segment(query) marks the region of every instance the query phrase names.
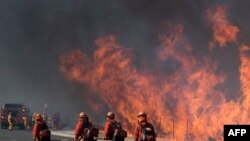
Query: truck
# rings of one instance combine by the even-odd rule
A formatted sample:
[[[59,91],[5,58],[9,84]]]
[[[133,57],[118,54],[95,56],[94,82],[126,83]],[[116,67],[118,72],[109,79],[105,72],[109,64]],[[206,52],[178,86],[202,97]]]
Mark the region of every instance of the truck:
[[[1,123],[1,128],[3,129],[7,129],[9,125],[8,120],[8,114],[11,113],[12,117],[12,126],[15,127],[19,127],[20,130],[26,129],[27,128],[29,123],[28,119],[30,118],[30,113],[29,109],[26,105],[22,104],[11,103],[7,104],[3,104],[5,105],[1,107],[1,119],[0,117]]]

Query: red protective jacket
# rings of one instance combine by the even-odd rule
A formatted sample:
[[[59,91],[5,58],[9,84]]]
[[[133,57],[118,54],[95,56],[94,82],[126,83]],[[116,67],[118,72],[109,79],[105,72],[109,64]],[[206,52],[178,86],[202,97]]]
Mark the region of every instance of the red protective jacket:
[[[143,125],[140,123],[139,122],[135,128],[134,133],[134,141],[139,141],[137,140],[142,141],[143,141],[142,137],[143,139],[142,126],[145,126],[151,128],[153,131],[153,135],[154,133],[152,141],[155,141],[155,139],[157,136],[157,135],[154,128],[152,124],[147,122],[147,121],[145,121],[146,123]]]
[[[86,128],[93,127],[93,124],[92,123],[88,121],[89,122],[83,123],[82,119],[81,121],[80,119],[76,126],[75,131],[75,141],[78,141],[79,137],[83,138],[84,129]]]
[[[33,139],[35,139],[35,141],[39,141],[40,139],[40,134],[39,136],[40,131],[45,130],[43,129],[48,129],[48,127],[46,123],[41,121],[38,121],[38,122],[34,124],[32,135],[33,135]]]
[[[113,122],[117,122],[114,120],[108,119],[105,124],[104,130],[104,134],[106,139],[112,140],[114,133],[114,131],[112,125]]]

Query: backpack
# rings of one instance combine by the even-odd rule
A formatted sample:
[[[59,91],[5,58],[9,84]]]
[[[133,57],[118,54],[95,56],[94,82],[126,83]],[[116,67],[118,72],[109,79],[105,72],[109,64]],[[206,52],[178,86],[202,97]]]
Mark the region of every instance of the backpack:
[[[153,128],[149,125],[151,124],[147,124],[143,126],[141,126],[141,129],[142,137],[141,137],[143,141],[154,141],[155,137],[154,138],[154,133]]]
[[[99,131],[99,129],[94,127],[88,127],[90,128],[85,128],[84,131],[84,138],[87,139],[93,139],[94,137],[98,137]]]
[[[41,124],[42,128],[41,126],[41,131],[39,132],[40,140],[43,141],[50,141],[50,134],[51,134],[49,129],[48,131],[48,127],[46,123],[44,122],[42,123]]]
[[[83,125],[84,131],[83,133],[84,139],[89,140],[93,140],[94,137],[98,137],[99,131],[99,129],[91,126],[90,125],[89,121],[87,124]]]
[[[114,123],[113,121],[111,125],[113,130],[114,136],[117,136],[125,138],[127,137],[127,133],[122,127],[122,126],[120,122],[114,121]]]

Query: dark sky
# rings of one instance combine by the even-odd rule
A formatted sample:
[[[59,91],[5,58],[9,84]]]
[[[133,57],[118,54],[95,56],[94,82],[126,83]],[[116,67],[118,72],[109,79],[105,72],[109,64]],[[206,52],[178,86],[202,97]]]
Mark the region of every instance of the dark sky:
[[[24,103],[30,106],[32,111],[42,112],[44,102],[48,103],[50,113],[58,111],[67,116],[75,115],[80,111],[85,111],[90,112],[81,93],[89,94],[82,85],[68,81],[63,76],[59,69],[59,57],[70,50],[77,48],[82,50],[90,54],[95,50],[94,40],[100,37],[112,34],[116,35],[120,43],[126,46],[134,49],[135,56],[140,57],[155,57],[152,53],[159,44],[157,39],[162,22],[166,21],[173,21],[184,25],[186,34],[193,46],[195,55],[202,56],[208,54],[208,47],[203,45],[211,39],[211,33],[204,19],[204,13],[206,8],[212,5],[218,4],[227,5],[229,12],[229,20],[239,26],[242,31],[240,34],[240,40],[246,42],[250,32],[248,26],[250,21],[248,16],[250,3],[246,0],[238,2],[228,1],[219,1],[199,0],[126,0],[73,0],[45,0],[41,1],[31,0],[20,1],[21,0],[4,0],[0,2],[0,104],[9,103]],[[214,51],[213,55],[216,61],[221,62],[220,69],[231,75],[225,84],[225,88],[230,87],[229,92],[229,97],[234,97],[234,94],[239,90],[237,66],[239,60],[234,58],[237,56],[237,45],[231,45],[227,52],[219,48]]]

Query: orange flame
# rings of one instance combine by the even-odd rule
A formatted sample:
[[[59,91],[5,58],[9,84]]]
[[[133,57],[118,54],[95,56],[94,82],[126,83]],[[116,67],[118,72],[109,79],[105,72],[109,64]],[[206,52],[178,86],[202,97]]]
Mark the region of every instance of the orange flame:
[[[230,23],[227,19],[226,11],[225,7],[219,6],[215,8],[210,8],[207,12],[207,16],[209,21],[212,26],[213,34],[213,39],[214,41],[210,43],[210,48],[213,48],[215,43],[218,43],[221,47],[225,47],[227,43],[234,42],[236,42],[237,36],[238,31],[239,33],[239,28]]]
[[[250,69],[250,54],[249,56],[250,51],[250,47],[246,45],[242,45],[240,48],[240,59],[241,63],[240,68],[240,73],[241,87],[241,91],[243,95],[243,102],[242,106],[243,106],[241,119],[243,123],[248,123],[250,117],[249,112],[250,114],[250,107],[249,109],[250,103]]]
[[[155,79],[150,75],[145,74],[136,68],[132,63],[133,58],[130,50],[123,47],[117,43],[114,36],[109,36],[104,38],[96,40],[96,43],[99,48],[95,53],[92,61],[79,51],[73,51],[68,55],[62,56],[61,60],[61,71],[65,73],[67,76],[69,78],[88,85],[93,93],[99,93],[102,98],[109,106],[113,110],[118,112],[120,117],[122,117],[124,122],[131,123],[136,123],[135,118],[138,111],[144,110],[151,111],[151,115],[155,115],[159,118],[162,114],[169,115],[169,111],[165,109],[161,99],[162,92],[160,91],[161,89],[157,84]],[[167,124],[162,125],[166,130],[171,126]],[[155,102],[155,106],[160,108],[157,110],[150,105]],[[163,121],[168,119],[169,118],[163,119]],[[159,96],[155,94],[159,93]]]
[[[114,35],[98,39],[95,42],[98,48],[94,53],[93,58],[90,57],[78,50],[73,51],[68,54],[61,57],[61,71],[71,80],[76,81],[88,86],[91,93],[98,96],[108,105],[110,109],[116,112],[127,129],[132,132],[134,123],[136,125],[136,116],[139,111],[143,110],[148,112],[150,121],[155,125],[157,131],[169,139],[171,138],[176,141],[193,140],[206,140],[210,137],[214,138],[219,141],[223,141],[223,124],[249,123],[249,103],[250,98],[249,93],[249,87],[250,77],[249,73],[250,67],[250,58],[247,54],[250,49],[246,46],[242,46],[240,50],[240,57],[241,61],[240,70],[240,77],[242,88],[243,97],[233,100],[227,100],[222,90],[217,88],[227,79],[222,73],[217,70],[218,64],[207,57],[201,59],[193,55],[191,46],[185,37],[184,32],[184,27],[181,25],[174,26],[168,25],[169,31],[159,36],[161,44],[157,51],[157,54],[161,64],[167,63],[164,61],[171,60],[176,64],[175,71],[171,74],[166,74],[162,69],[158,72],[152,73],[144,69],[137,68],[134,64],[133,50],[126,48],[118,43]]]

